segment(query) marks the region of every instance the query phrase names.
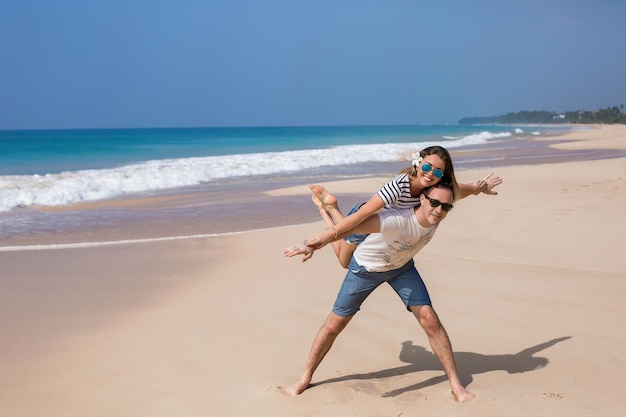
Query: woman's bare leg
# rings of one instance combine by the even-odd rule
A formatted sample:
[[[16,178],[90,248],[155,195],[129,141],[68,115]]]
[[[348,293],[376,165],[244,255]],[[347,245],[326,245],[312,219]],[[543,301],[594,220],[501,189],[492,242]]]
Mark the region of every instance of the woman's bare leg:
[[[336,197],[329,193],[323,186],[315,184],[316,185],[309,185],[314,197],[318,197],[317,198],[321,204],[321,206],[328,214],[332,219],[335,225],[345,217],[338,207],[338,203]]]
[[[345,217],[338,207],[337,199],[331,194],[321,185],[309,185],[312,192],[312,200],[318,209],[327,227],[332,227]],[[352,255],[357,245],[352,245],[341,239],[330,243],[342,267],[347,268]]]
[[[328,228],[333,227],[335,223],[333,219],[330,215],[325,209],[323,201],[319,197],[314,191],[312,196],[312,200],[314,204],[318,209],[320,213],[322,219]],[[341,252],[341,244],[342,240],[338,240],[330,243],[337,257],[340,258]],[[337,207],[338,212],[338,208],[336,204],[336,199],[332,196],[331,196],[334,200],[335,207]]]

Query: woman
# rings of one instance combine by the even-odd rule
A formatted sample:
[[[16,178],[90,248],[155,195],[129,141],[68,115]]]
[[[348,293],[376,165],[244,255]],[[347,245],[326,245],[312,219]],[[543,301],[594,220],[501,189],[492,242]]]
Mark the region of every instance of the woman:
[[[502,183],[501,177],[491,178],[492,173],[484,179],[472,184],[458,184],[455,175],[451,156],[447,150],[440,146],[432,146],[424,149],[414,156],[411,166],[400,171],[400,175],[393,179],[384,186],[365,203],[352,209],[345,218],[339,215],[335,199],[334,205],[331,201],[324,202],[324,194],[316,197],[324,203],[324,210],[334,219],[342,219],[335,222],[333,226],[322,232],[316,233],[305,240],[306,245],[318,249],[338,239],[339,235],[343,235],[353,229],[374,213],[383,208],[410,208],[420,204],[419,197],[424,189],[440,182],[450,184],[455,194],[459,199],[471,195],[476,195],[482,192],[486,194],[495,195],[494,187]],[[363,240],[366,235],[350,235],[344,240],[353,246]],[[315,195],[318,186],[313,185],[309,186]],[[343,257],[339,260],[343,267],[348,267],[342,261]],[[334,248],[338,256],[336,244]]]

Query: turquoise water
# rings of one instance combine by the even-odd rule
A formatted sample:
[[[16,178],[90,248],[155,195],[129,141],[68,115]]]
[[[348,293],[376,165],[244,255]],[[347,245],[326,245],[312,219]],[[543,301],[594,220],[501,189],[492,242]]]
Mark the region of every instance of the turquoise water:
[[[513,137],[548,134],[568,129],[563,127],[466,126],[365,126],[151,129],[21,131],[0,131],[0,212],[31,206],[53,206],[112,198],[137,193],[157,193],[167,190],[253,176],[287,176],[305,172],[313,174],[317,172],[350,174],[371,164],[411,160],[412,153],[429,145],[438,144],[451,149],[464,146],[481,146]]]
[[[7,131],[0,131],[0,175],[19,175],[46,174],[87,169],[110,168],[127,164],[155,160],[184,158],[319,149],[356,144],[371,145],[390,143],[416,143],[432,141],[445,141],[452,147],[468,144],[483,144],[488,138],[470,137],[485,132],[496,134],[511,132],[516,128],[497,126],[360,126],[353,127],[339,126],[335,127],[285,127],[229,128],[149,129]]]

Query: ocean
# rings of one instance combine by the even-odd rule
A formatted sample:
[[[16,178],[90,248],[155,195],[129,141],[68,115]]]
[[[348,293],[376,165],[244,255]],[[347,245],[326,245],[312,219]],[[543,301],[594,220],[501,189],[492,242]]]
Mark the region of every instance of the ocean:
[[[534,137],[558,134],[573,129],[567,126],[491,126],[434,125],[430,126],[358,126],[133,129],[0,131],[0,246],[21,237],[36,243],[40,237],[58,235],[75,227],[84,231],[87,224],[90,229],[109,228],[112,223],[129,224],[145,220],[140,210],[63,210],[81,203],[94,203],[126,198],[156,198],[182,194],[201,193],[207,204],[197,201],[177,207],[176,216],[201,217],[205,223],[212,223],[212,213],[197,208],[215,201],[244,199],[242,195],[263,189],[341,179],[392,175],[407,164],[414,152],[431,145],[442,145],[450,150],[499,146]],[[480,156],[474,161],[464,159],[464,165],[473,167],[489,166],[489,161],[480,162]],[[146,233],[150,237],[171,233],[178,235],[195,232],[184,228],[179,231]],[[83,233],[73,238],[94,240]]]

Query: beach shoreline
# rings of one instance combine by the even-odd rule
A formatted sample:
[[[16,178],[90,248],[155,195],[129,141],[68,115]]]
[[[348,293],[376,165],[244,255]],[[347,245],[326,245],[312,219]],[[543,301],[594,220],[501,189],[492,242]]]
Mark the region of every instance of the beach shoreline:
[[[617,157],[505,166],[493,171],[505,178],[496,196],[469,197],[457,203],[426,248],[416,258],[416,263],[452,342],[461,379],[478,398],[462,405],[450,400],[450,388],[421,328],[388,288],[376,290],[337,341],[314,376],[313,386],[297,397],[284,396],[281,388],[299,378],[314,334],[330,310],[344,273],[329,248],[318,251],[308,263],[282,257],[282,249],[323,228],[304,184],[271,190],[267,195],[271,201],[298,201],[311,220],[239,233],[154,241],[126,242],[93,247],[0,251],[0,414],[15,417],[117,415],[143,417],[182,415],[192,417],[209,415],[274,417],[337,416],[481,416],[485,417],[568,416],[602,417],[621,414],[626,402],[620,392],[626,367],[623,353],[626,337],[622,324],[626,302],[626,264],[619,251],[626,246],[626,224],[622,221],[626,198],[626,126],[603,126],[556,146],[574,150],[612,149]],[[323,184],[343,200],[375,193],[377,177]],[[492,168],[459,170],[462,179],[485,176]]]
[[[41,247],[47,245],[73,245],[105,243],[124,241],[181,238],[187,236],[216,235],[292,225],[317,221],[317,216],[306,199],[297,199],[271,192],[276,189],[301,189],[300,193],[308,193],[307,183],[340,181],[341,176],[318,177],[304,175],[300,178],[289,177],[281,181],[266,181],[256,178],[238,182],[236,192],[227,186],[205,185],[164,192],[157,195],[140,195],[64,206],[34,207],[16,210],[11,213],[3,213],[7,226],[2,233],[0,250],[12,250],[19,247]],[[459,181],[472,182],[479,179],[465,173],[472,170],[489,169],[496,173],[501,167],[616,158],[625,155],[624,151],[616,147],[575,149],[567,145],[572,142],[577,143],[593,137],[595,131],[603,126],[589,126],[584,129],[544,138],[530,138],[495,141],[489,145],[469,146],[451,149]],[[371,173],[348,180],[354,183],[369,182],[368,186],[359,188],[358,193],[352,191],[339,195],[347,206],[366,200],[403,167],[404,162],[371,165]],[[23,222],[28,228],[17,227]]]

